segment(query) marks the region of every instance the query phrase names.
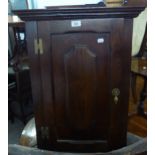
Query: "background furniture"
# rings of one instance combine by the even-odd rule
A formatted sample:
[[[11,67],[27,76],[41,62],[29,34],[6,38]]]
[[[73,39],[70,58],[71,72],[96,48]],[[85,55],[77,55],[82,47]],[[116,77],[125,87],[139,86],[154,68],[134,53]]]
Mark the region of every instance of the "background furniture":
[[[14,93],[12,93],[16,91],[16,87],[15,76],[13,72],[11,75],[11,72],[8,76],[8,119],[11,120],[12,124],[14,121],[14,115],[11,103],[14,101]]]
[[[16,56],[16,60],[20,58],[24,59],[22,58],[28,59],[27,56],[27,51],[26,40],[25,27],[25,23],[17,18],[16,16],[8,16],[9,20],[8,25],[8,31],[10,46],[11,46],[10,48],[9,55],[10,53],[9,57],[9,61],[14,58],[14,60]]]
[[[144,82],[144,85],[140,94],[139,93],[140,98],[138,102],[137,110],[138,114],[145,117],[146,119],[146,115],[144,111],[144,102],[146,98],[147,94],[147,26],[145,32],[145,33],[141,46],[140,50],[136,56],[132,57],[131,74],[131,83],[132,93],[135,100],[135,103],[137,103],[136,90],[136,83],[137,85],[136,81],[138,76],[142,78],[143,78]]]
[[[19,118],[25,125],[27,121],[28,116],[29,117],[33,114],[32,107],[32,99],[31,88],[31,84],[29,74],[29,69],[23,69],[19,70],[15,69],[14,71],[13,69],[13,73],[9,73],[8,76],[9,77],[8,90],[9,113],[10,117],[9,117],[12,121],[12,122],[14,121],[14,117]],[[13,66],[12,68],[14,69]]]
[[[145,7],[145,1],[137,1],[133,3],[129,0],[129,6],[126,2],[125,6],[115,7],[95,7],[82,6],[65,8],[57,7],[40,10],[32,10],[14,11],[19,15],[21,19],[26,21],[26,27],[28,50],[30,58],[33,99],[35,106],[35,116],[37,135],[37,146],[42,149],[76,152],[95,152],[108,151],[125,146],[126,144],[128,105],[129,92],[130,70],[132,31],[132,24],[133,18],[137,16]]]
[[[29,62],[27,54],[27,49],[25,35],[25,23],[21,21],[13,21],[13,17],[9,16],[9,21],[8,26],[9,30],[10,46],[11,46],[8,59],[8,96],[9,120],[10,118],[13,123],[15,117],[19,118],[25,125],[28,116],[29,117],[33,113],[32,109],[33,109],[31,105],[31,109],[30,106],[31,104],[32,106],[32,99],[31,86],[29,70]]]

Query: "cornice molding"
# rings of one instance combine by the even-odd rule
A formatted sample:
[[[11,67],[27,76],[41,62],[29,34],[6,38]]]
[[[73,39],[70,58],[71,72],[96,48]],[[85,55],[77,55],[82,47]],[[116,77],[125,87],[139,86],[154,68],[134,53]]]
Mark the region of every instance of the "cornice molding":
[[[32,10],[24,10],[12,11],[17,15],[21,18],[21,19],[25,21],[40,20],[50,20],[69,19],[73,19],[98,18],[133,18],[139,15],[139,13],[145,9],[145,6],[135,7],[128,6],[125,6],[121,7],[114,7],[116,8],[110,7],[83,7],[61,8],[40,9]]]

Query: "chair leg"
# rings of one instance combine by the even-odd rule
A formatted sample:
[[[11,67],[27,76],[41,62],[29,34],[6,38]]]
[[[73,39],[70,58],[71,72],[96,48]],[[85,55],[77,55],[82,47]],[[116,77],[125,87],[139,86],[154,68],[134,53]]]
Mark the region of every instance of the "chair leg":
[[[10,116],[8,116],[11,121],[11,123],[14,123],[14,116],[11,105],[11,101],[9,101],[8,104],[8,115]]]
[[[140,95],[140,100],[137,108],[138,114],[146,118],[147,118],[147,116],[144,111],[144,102],[147,96],[147,79],[148,78],[144,77],[144,85]]]
[[[21,115],[21,119],[25,126],[26,122],[25,114],[24,107],[24,103],[22,99],[21,98],[20,96],[18,100],[19,102],[20,109]]]
[[[135,105],[137,101],[136,88],[137,75],[133,73],[131,73],[131,86],[132,96],[134,100]]]

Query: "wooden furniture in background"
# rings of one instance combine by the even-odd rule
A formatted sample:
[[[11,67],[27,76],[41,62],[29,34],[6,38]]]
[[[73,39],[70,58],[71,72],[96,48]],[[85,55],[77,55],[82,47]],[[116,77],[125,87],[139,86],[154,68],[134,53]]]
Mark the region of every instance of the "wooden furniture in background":
[[[28,106],[33,103],[32,102],[31,84],[29,74],[29,70],[27,69],[23,69],[25,70],[16,70],[13,74],[9,73],[8,75],[9,79],[8,88],[8,102],[10,118],[12,121],[13,122],[14,122],[14,118],[18,118],[20,120],[25,124],[30,116],[32,116],[33,112],[33,110],[29,109],[29,111],[24,107],[27,106]],[[12,76],[15,79],[13,80],[12,81]],[[16,106],[16,111],[15,109]]]
[[[8,16],[8,34],[11,48],[10,46],[10,50],[12,50],[8,52],[10,53],[9,59],[12,59],[13,57],[25,54],[25,56],[27,52],[26,45],[26,41],[25,37],[26,39],[25,32],[25,23],[22,21],[16,16]],[[23,35],[23,38],[20,36]]]
[[[29,68],[29,62],[27,54],[26,38],[25,29],[25,23],[14,16],[9,16],[8,25],[10,42],[12,38],[12,40],[11,44],[12,54],[9,55],[8,60],[8,97],[9,117],[12,121],[13,123],[15,117],[19,118],[24,124],[26,123],[27,119],[33,113],[32,106],[29,110],[25,108],[25,104],[27,106],[31,104],[32,104],[32,95]],[[22,33],[23,37],[20,37]],[[17,103],[15,107],[15,102]]]
[[[95,152],[108,151],[125,146],[126,144],[129,92],[130,70],[132,27],[133,18],[137,16],[146,7],[144,1],[139,1],[141,2],[134,5],[115,7],[74,7],[68,8],[64,7],[39,10],[30,10],[14,11],[22,20],[26,21],[26,30],[29,56],[30,58],[31,77],[32,83],[33,99],[35,106],[35,116],[37,135],[37,143],[39,148],[51,150],[74,152]]]
[[[132,74],[132,90],[133,96],[137,105],[137,113],[140,115],[145,117],[146,119],[146,114],[144,110],[144,102],[146,98],[147,94],[147,62],[146,58],[142,57],[143,58],[132,58],[132,66],[131,70]],[[142,90],[140,94],[139,93],[140,98],[139,96],[139,100],[137,103],[136,90],[137,78],[138,76],[142,78],[143,78],[144,82]]]
[[[140,96],[138,103],[137,110],[138,114],[145,117],[146,119],[146,114],[144,110],[144,102],[147,96],[147,25],[145,31],[145,32],[141,46],[140,50],[136,56],[132,57],[131,72],[131,83],[132,93],[135,100],[136,105],[137,103],[136,90],[136,86],[137,82],[136,84],[137,78],[138,76],[142,78],[143,78],[144,82],[144,85],[141,92],[139,96]]]

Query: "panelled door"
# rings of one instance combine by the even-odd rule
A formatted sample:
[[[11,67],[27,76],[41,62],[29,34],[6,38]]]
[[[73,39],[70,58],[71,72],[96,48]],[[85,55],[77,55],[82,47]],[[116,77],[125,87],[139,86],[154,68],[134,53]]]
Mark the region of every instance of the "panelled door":
[[[109,70],[110,65],[109,34],[103,33],[91,33],[87,32],[85,33],[69,33],[63,34],[51,35],[51,57],[52,67],[53,101],[55,122],[55,126],[56,142],[60,144],[70,144],[79,145],[83,144],[90,145],[97,144],[103,147],[107,145],[107,139],[109,123],[109,94],[110,74]]]

